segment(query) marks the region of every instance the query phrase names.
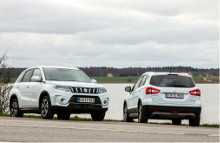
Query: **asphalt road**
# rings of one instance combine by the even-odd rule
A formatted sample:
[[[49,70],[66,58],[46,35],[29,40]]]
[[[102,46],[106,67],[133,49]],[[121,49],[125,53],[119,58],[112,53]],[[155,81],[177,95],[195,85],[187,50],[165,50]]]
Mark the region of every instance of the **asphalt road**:
[[[110,142],[108,141],[115,142],[211,142],[219,142],[219,128],[203,127],[178,126],[172,125],[146,124],[134,123],[112,122],[105,122],[83,121],[75,121],[71,120],[67,121],[57,120],[50,120],[27,118],[22,118],[0,117],[0,142],[60,142]]]

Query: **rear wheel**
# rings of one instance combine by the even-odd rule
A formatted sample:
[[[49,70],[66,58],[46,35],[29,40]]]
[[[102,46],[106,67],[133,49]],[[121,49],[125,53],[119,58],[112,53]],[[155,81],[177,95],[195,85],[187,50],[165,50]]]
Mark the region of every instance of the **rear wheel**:
[[[100,112],[96,113],[91,113],[91,116],[94,121],[102,121],[103,120],[105,116],[105,112]]]
[[[10,113],[11,117],[23,117],[23,113],[20,111],[18,101],[17,99],[13,99],[11,103],[10,104]]]
[[[141,103],[139,103],[139,104],[138,108],[139,106],[138,111],[138,122],[141,123],[147,123],[148,122],[148,118],[147,113],[146,114]]]
[[[42,118],[47,119],[52,119],[54,115],[54,114],[51,108],[51,104],[50,100],[48,96],[44,96],[41,101],[41,102],[40,106],[41,104],[40,111],[41,109],[41,114]]]
[[[125,103],[123,110],[124,108],[123,113],[123,121],[126,122],[133,122],[133,118],[129,117],[127,106]]]
[[[189,125],[192,126],[199,126],[200,124],[200,117],[197,117],[189,119]]]
[[[172,119],[172,124],[175,125],[181,125],[181,119]]]
[[[70,116],[70,114],[68,113],[58,113],[57,116],[58,116],[58,120],[69,120]]]

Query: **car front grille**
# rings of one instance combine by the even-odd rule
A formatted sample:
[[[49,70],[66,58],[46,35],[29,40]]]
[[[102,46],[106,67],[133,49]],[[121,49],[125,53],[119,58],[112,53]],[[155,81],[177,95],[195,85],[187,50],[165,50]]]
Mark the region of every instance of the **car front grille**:
[[[72,92],[75,93],[83,93],[94,94],[98,94],[98,90],[100,89],[96,88],[92,88],[80,87],[79,87],[71,87]]]

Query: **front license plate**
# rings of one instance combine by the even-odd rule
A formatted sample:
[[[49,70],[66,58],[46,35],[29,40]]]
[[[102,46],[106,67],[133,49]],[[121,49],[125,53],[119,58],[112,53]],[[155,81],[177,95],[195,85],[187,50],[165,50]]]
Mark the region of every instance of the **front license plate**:
[[[165,94],[166,98],[174,98],[183,99],[184,98],[184,94],[180,93],[167,93]]]
[[[77,98],[77,102],[84,103],[95,103],[95,98]]]

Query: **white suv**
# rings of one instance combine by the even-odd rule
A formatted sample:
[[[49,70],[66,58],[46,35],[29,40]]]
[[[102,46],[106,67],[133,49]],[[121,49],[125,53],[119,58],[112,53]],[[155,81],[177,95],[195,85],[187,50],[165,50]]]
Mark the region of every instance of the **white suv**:
[[[182,119],[189,119],[189,125],[194,126],[199,126],[200,122],[201,105],[200,94],[201,96],[200,90],[196,87],[194,82],[192,78],[188,74],[182,73],[147,72],[140,76],[140,77],[132,88],[128,86],[124,89],[129,93],[124,102],[123,111],[125,112],[123,117],[125,122],[132,122],[134,118],[138,118],[139,123],[147,123],[149,119],[171,119],[174,125],[180,125]]]
[[[100,121],[104,119],[105,113],[108,109],[108,104],[109,100],[107,92],[105,87],[101,85],[97,84],[95,80],[90,80],[88,76],[82,71],[77,68],[58,67],[38,66],[40,67],[29,68],[22,72],[18,78],[10,91],[10,113],[12,117],[22,117],[24,113],[40,113],[44,119],[52,119],[55,113],[58,115],[58,119],[68,120],[71,113],[87,113],[91,114],[92,119],[96,121]]]

